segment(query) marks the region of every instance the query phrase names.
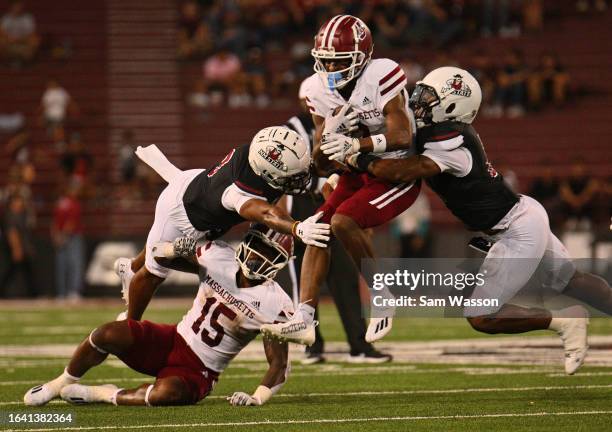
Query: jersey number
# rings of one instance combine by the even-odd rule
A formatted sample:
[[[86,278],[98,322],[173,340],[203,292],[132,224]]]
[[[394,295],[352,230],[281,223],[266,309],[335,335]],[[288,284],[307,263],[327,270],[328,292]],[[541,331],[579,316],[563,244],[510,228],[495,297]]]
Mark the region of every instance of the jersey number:
[[[220,315],[226,316],[229,320],[233,320],[236,318],[237,314],[223,303],[219,303],[213,308],[212,308],[218,300],[214,297],[208,297],[203,307],[200,317],[193,323],[192,328],[195,334],[199,334],[202,323],[207,315],[212,310],[210,317],[210,325],[216,332],[215,338],[211,338],[210,334],[206,328],[202,329],[201,336],[201,340],[209,346],[212,347],[219,345],[224,335],[224,329],[218,321]]]
[[[235,152],[235,149],[232,149],[232,151],[224,157],[222,161],[210,171],[207,175],[209,178],[215,175],[218,171],[220,169],[230,161]]]

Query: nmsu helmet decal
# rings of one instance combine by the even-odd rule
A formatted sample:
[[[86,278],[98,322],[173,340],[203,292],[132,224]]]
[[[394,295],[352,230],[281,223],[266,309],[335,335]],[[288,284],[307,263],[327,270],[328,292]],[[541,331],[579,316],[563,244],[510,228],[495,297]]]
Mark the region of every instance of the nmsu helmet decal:
[[[282,159],[282,149],[272,146],[267,146],[265,150],[261,148],[258,152],[260,156],[264,159],[270,164],[276,168],[284,172],[288,172],[288,168]]]
[[[451,94],[459,96],[470,97],[472,93],[472,91],[468,85],[463,81],[463,78],[460,74],[456,74],[450,79],[446,81],[446,84],[441,90],[442,95],[446,95]]]

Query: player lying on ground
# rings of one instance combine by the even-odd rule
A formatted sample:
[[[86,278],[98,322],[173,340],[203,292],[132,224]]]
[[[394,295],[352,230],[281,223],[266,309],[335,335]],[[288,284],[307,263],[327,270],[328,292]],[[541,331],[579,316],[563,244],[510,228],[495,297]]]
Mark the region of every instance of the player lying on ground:
[[[334,235],[339,239],[359,269],[363,258],[374,258],[373,246],[365,230],[387,223],[407,209],[416,199],[420,190],[420,182],[409,182],[400,185],[375,178],[367,174],[347,172],[338,162],[343,162],[346,155],[360,151],[374,152],[386,158],[405,157],[411,144],[414,126],[409,113],[405,74],[397,63],[389,59],[371,59],[373,48],[372,36],[369,29],[359,18],[349,15],[337,15],[321,26],[316,36],[312,54],[315,59],[315,73],[304,82],[306,101],[316,126],[313,159],[321,175],[340,169],[342,173],[336,188],[319,210],[323,212],[322,222],[330,223]],[[318,301],[321,284],[325,281],[329,268],[330,250],[316,245],[308,245],[304,257],[300,285],[300,307],[287,326],[263,327],[262,331],[282,336],[288,340],[309,345],[314,342],[314,314]],[[384,336],[391,329],[392,319],[388,317],[372,317],[365,336],[365,341],[372,342]]]
[[[261,224],[251,227],[236,251],[224,242],[209,242],[196,249],[195,242],[185,238],[178,239],[182,245],[191,244],[165,256],[183,255],[187,259],[175,259],[164,264],[186,270],[189,265],[191,271],[200,275],[200,286],[192,307],[177,325],[156,324],[148,321],[127,320],[110,322],[95,329],[77,348],[63,374],[49,382],[32,388],[24,396],[25,405],[42,405],[59,396],[71,403],[105,402],[120,405],[179,405],[194,404],[208,395],[228,363],[257,335],[262,324],[285,320],[293,311],[292,301],[273,278],[288,262],[294,249],[291,236],[276,233]],[[231,405],[263,405],[280,389],[287,377],[289,368],[287,344],[265,338],[263,342],[269,367],[259,386],[252,395],[238,391],[228,398]],[[156,377],[154,384],[147,384],[131,389],[121,389],[112,384],[92,386],[78,384],[79,379],[90,369],[102,363],[109,354],[114,354],[133,370]],[[161,243],[155,247],[164,253],[173,244]]]
[[[612,316],[612,290],[606,281],[594,275],[577,271],[563,245],[550,230],[547,213],[540,203],[530,197],[513,193],[488,161],[483,145],[476,131],[471,125],[477,114],[481,101],[481,90],[478,82],[466,71],[453,67],[444,67],[431,71],[417,86],[409,101],[417,120],[416,150],[420,154],[404,159],[381,159],[372,154],[358,154],[348,157],[348,163],[355,168],[387,181],[402,183],[425,179],[432,190],[438,194],[452,213],[464,223],[469,230],[483,232],[493,243],[480,270],[486,276],[484,285],[476,287],[472,295],[474,299],[497,298],[502,307],[478,308],[466,308],[465,315],[474,329],[487,333],[520,333],[535,330],[550,329],[558,332],[565,346],[565,371],[572,375],[583,363],[587,350],[587,310],[578,305],[555,311],[517,306],[509,303],[534,275],[542,278],[543,286],[584,302]]]
[[[119,258],[115,264],[115,269],[121,278],[124,298],[128,304],[127,318],[140,319],[157,287],[164,281],[170,270],[154,260],[150,250],[157,242],[170,241],[182,236],[212,240],[220,237],[232,227],[246,220],[264,224],[278,232],[289,234],[308,245],[324,247],[329,238],[329,224],[316,222],[320,216],[313,216],[302,222],[296,221],[273,204],[284,194],[298,194],[304,192],[310,180],[310,169],[311,159],[308,146],[296,132],[285,127],[273,126],[259,131],[250,144],[234,149],[220,162],[209,170],[197,169],[182,171],[171,164],[155,146],[137,149],[137,154],[167,181],[168,185],[159,197],[156,206],[154,222],[149,232],[145,248],[135,259]]]

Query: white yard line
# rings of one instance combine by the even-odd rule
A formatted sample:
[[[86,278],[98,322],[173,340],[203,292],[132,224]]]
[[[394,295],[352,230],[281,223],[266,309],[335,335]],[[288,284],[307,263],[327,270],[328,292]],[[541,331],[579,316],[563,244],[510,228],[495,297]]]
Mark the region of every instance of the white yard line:
[[[441,374],[450,372],[455,373],[462,373],[466,375],[493,375],[538,374],[548,373],[552,376],[552,370],[543,368],[514,370],[505,368],[446,368],[424,369],[416,369],[413,365],[399,366],[388,365],[390,366],[343,368],[343,367],[315,369],[316,365],[310,372],[292,372],[290,377],[309,377],[328,376],[332,374],[335,376],[346,376],[363,375],[364,373],[383,374]],[[144,376],[140,377],[122,378],[122,377],[99,379],[83,379],[87,383],[142,382],[154,379],[151,377]],[[257,373],[247,373],[222,375],[222,381],[239,379],[238,380],[254,378],[259,378],[263,376],[263,372]],[[40,380],[16,380],[14,381],[6,381],[0,382],[0,386],[31,385],[41,384]],[[127,368],[128,367],[120,363],[121,367]]]
[[[280,393],[273,398],[304,398],[354,396],[378,396],[401,395],[420,395],[443,394],[474,393],[518,392],[533,391],[577,390],[592,389],[607,389],[612,388],[612,384],[604,384],[596,385],[552,386],[503,387],[475,388],[439,389],[401,390],[379,391],[332,392],[296,393]],[[21,401],[12,401],[8,402],[0,402],[0,406],[18,405],[24,403]],[[205,399],[225,399],[227,395],[212,395]],[[51,403],[63,403],[58,400]],[[108,380],[103,381],[108,383]]]
[[[449,420],[480,419],[499,418],[532,417],[600,415],[611,415],[612,411],[608,410],[602,411],[549,412],[515,413],[480,414],[474,415],[416,416],[373,417],[369,418],[306,419],[302,420],[295,419],[279,420],[230,422],[208,423],[157,424],[138,425],[130,426],[102,426],[80,427],[52,428],[21,429],[11,429],[5,431],[7,432],[43,432],[60,430],[65,431],[98,430],[121,429],[148,429],[173,427],[171,428],[212,427],[245,426],[276,425],[315,424],[375,422],[408,421]]]

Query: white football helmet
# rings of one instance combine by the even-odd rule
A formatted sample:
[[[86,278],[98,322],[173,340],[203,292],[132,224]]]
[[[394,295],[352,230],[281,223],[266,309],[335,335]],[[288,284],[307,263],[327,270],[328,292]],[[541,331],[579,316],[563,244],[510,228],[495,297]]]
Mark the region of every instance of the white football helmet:
[[[291,258],[293,258],[294,244],[292,236],[288,234],[283,234],[275,231],[262,224],[256,223],[251,224],[247,233],[236,250],[235,256],[245,277],[252,280],[267,280],[274,279],[279,270],[285,267]]]
[[[421,80],[417,82],[416,87],[410,98],[410,106],[414,113],[419,127],[434,123],[438,123],[449,120],[471,124],[477,115],[482,99],[482,91],[478,82],[468,71],[455,67],[442,67],[432,71]]]
[[[251,141],[248,159],[251,167],[255,173],[263,178],[271,187],[281,190],[287,194],[299,194],[306,191],[311,178],[310,168],[311,164],[311,158],[308,146],[297,132],[283,126],[272,126],[260,130]]]

